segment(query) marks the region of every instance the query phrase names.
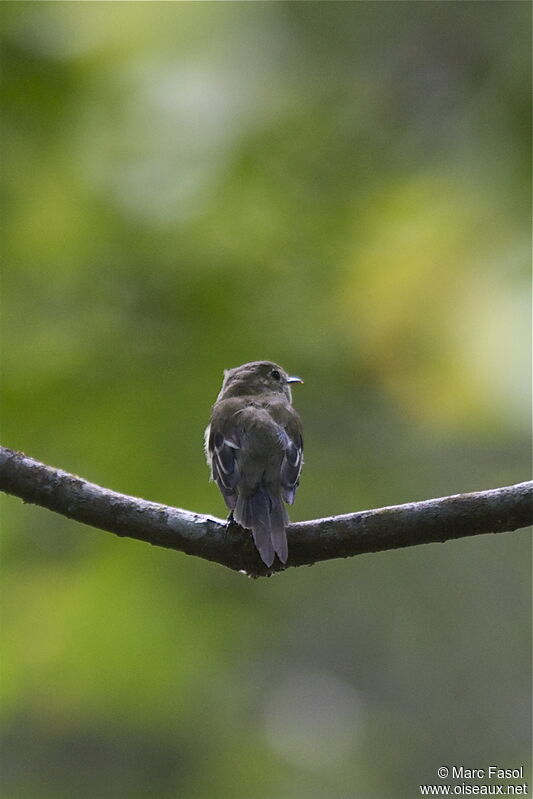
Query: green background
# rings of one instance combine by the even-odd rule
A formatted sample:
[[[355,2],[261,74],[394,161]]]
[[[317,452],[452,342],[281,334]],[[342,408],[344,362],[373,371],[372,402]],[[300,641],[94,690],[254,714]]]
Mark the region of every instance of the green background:
[[[518,2],[3,3],[1,7],[3,80],[3,444],[118,491],[222,517],[225,508],[203,462],[202,435],[225,368],[267,357],[306,379],[293,392],[305,429],[306,463],[293,521],[510,484],[529,477],[530,5]],[[412,799],[441,765],[526,767],[530,745],[530,545],[527,531],[333,561],[256,582],[212,564],[91,529],[11,498],[3,499],[2,659],[4,792],[7,799]]]

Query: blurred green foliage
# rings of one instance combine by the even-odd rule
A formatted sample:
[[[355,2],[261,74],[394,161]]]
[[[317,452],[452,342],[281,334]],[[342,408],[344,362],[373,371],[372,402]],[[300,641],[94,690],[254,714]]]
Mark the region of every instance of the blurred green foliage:
[[[270,357],[306,379],[294,392],[306,433],[306,467],[292,518],[300,519],[502,485],[527,479],[529,470],[530,50],[531,10],[527,2],[80,3],[10,2],[1,3],[3,82],[3,443],[114,489],[191,509],[224,515],[223,501],[207,479],[201,437],[225,367]],[[441,764],[525,766],[530,742],[529,540],[525,532],[335,561],[256,583],[204,562],[95,531],[9,498],[3,500],[3,712],[4,786],[9,799],[170,799],[413,797]]]

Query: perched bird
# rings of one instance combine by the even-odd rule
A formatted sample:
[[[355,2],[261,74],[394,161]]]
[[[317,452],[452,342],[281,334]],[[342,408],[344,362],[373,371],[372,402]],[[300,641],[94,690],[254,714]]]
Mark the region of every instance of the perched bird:
[[[225,371],[221,390],[213,407],[210,422],[205,432],[205,448],[212,479],[216,482],[235,521],[243,527],[252,531],[255,545],[264,563],[270,568],[276,555],[282,563],[286,563],[288,555],[286,532],[288,517],[284,503],[293,504],[303,462],[303,444],[300,418],[293,408],[290,384],[304,382],[299,378],[290,376],[277,364],[267,361],[256,361]]]

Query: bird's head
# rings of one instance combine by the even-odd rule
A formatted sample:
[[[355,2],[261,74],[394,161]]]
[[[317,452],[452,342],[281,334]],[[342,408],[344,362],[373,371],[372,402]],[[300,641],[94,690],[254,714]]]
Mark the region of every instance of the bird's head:
[[[292,400],[290,385],[294,383],[304,383],[301,378],[294,376],[289,376],[281,366],[269,361],[255,361],[225,371],[223,384],[218,399],[224,399],[237,396],[249,396],[271,394],[282,394],[290,403]]]

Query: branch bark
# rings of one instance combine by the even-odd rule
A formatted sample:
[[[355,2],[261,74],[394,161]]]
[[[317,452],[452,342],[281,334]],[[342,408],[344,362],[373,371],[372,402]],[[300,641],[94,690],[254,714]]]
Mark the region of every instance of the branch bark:
[[[270,570],[261,562],[249,532],[234,523],[228,525],[223,520],[117,493],[35,460],[19,452],[0,446],[0,490],[90,526],[206,559],[254,576],[263,576],[284,569],[277,561]],[[533,481],[475,493],[457,495],[291,524],[288,528],[289,558],[285,568],[306,565],[330,559],[490,533],[509,532],[533,523]]]

